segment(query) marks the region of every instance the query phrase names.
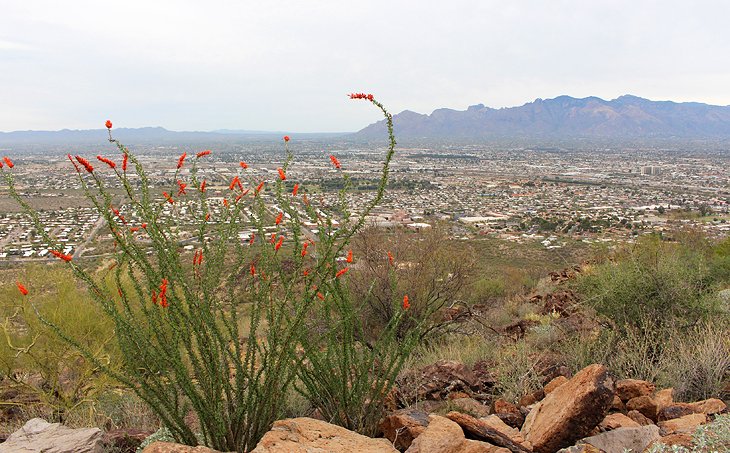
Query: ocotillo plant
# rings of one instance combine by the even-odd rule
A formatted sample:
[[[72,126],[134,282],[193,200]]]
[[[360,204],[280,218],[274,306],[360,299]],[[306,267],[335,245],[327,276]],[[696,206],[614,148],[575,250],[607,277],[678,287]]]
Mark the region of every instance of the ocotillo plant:
[[[76,258],[63,253],[59,242],[46,231],[36,211],[17,193],[10,164],[1,170],[12,196],[32,218],[37,231],[51,247],[51,253],[63,261],[88,288],[95,301],[116,326],[116,337],[124,362],[118,372],[101,363],[96,364],[131,389],[152,408],[179,441],[192,445],[201,442],[220,451],[249,451],[282,413],[284,397],[306,357],[298,352],[308,314],[327,288],[335,288],[348,271],[337,262],[352,237],[363,225],[368,214],[383,197],[395,144],[391,114],[371,95],[359,93],[349,97],[368,101],[383,112],[388,126],[389,143],[376,196],[356,215],[350,213],[342,192],[339,228],[333,228],[333,219],[297,185],[290,191],[285,184],[292,157],[288,150],[289,137],[284,137],[288,156],[275,181],[250,181],[251,187],[243,187],[248,165],[243,161],[223,200],[208,197],[207,181],[199,173],[200,162],[209,157],[210,149],[178,158],[173,184],[165,190],[155,189],[138,158],[112,136],[112,123],[107,121],[110,143],[116,145],[122,163],[97,155],[98,163],[69,155],[84,192],[109,227],[115,244],[114,262],[111,266],[117,288],[111,292],[95,274],[78,265]],[[182,203],[195,209],[194,236],[197,248],[191,257],[184,252],[183,229],[176,217]],[[40,317],[58,336],[81,350],[93,362],[96,356],[50,321]],[[111,172],[124,191],[124,210],[117,204],[103,172]],[[304,235],[303,221],[317,222],[319,232],[315,240]],[[281,211],[271,215],[265,199],[269,190]],[[275,232],[267,238],[265,227],[274,216]],[[245,227],[256,231],[244,241],[239,234]],[[195,414],[198,423],[190,424],[190,414]],[[339,160],[332,158],[332,164],[340,168]],[[220,210],[211,209],[218,202]],[[180,170],[190,167],[189,174]],[[26,296],[32,304],[32,293]]]

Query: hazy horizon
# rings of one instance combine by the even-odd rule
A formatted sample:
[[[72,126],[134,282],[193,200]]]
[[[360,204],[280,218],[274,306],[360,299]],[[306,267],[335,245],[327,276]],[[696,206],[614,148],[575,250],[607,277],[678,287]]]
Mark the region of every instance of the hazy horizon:
[[[159,126],[174,131],[208,131],[222,129],[312,132],[352,132],[381,119],[379,111],[345,97],[351,91],[373,92],[394,114],[406,109],[426,114],[438,108],[464,109],[478,102],[494,108],[519,106],[538,98],[595,96],[609,100],[627,93],[654,100],[730,105],[726,83],[730,75],[730,62],[722,58],[730,33],[724,23],[730,12],[730,4],[718,1],[695,2],[561,1],[526,6],[493,1],[415,2],[337,2],[329,0],[313,3],[286,1],[270,4],[255,2],[126,2],[120,5],[82,0],[67,4],[43,0],[5,4],[0,22],[0,82],[5,89],[0,94],[0,131],[98,129],[108,117],[119,127]]]

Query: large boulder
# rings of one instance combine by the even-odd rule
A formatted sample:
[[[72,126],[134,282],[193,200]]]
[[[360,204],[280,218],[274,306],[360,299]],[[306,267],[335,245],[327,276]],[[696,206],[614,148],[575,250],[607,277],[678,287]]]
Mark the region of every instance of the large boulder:
[[[326,422],[305,417],[280,420],[274,422],[271,430],[265,434],[252,453],[298,453],[333,452],[392,453],[398,452],[387,439],[373,439]]]
[[[658,422],[658,425],[662,432],[662,435],[674,434],[676,433],[680,434],[684,433],[689,434],[694,433],[697,427],[706,423],[707,421],[707,415],[703,413],[696,413],[694,414],[686,415],[681,417],[669,420]]]
[[[11,434],[5,442],[0,445],[0,453],[102,453],[102,431],[97,428],[88,428],[72,429],[64,426],[59,423],[49,423],[39,418],[34,418],[25,423],[23,427]]]
[[[105,432],[102,437],[102,444],[106,452],[107,451],[112,451],[116,453],[135,453],[137,449],[146,438],[154,432],[129,428],[124,429],[117,429]]]
[[[647,446],[661,437],[657,426],[653,425],[629,428],[629,427],[616,429],[583,439],[579,443],[589,444],[607,453],[622,453],[628,450],[635,452],[642,452]]]
[[[542,453],[551,453],[574,444],[579,439],[587,435],[603,420],[612,404],[615,391],[613,381],[604,365],[593,364],[583,369],[567,382],[557,388],[536,405],[529,413],[522,428],[522,432],[526,440],[531,443],[535,452]]]
[[[415,381],[417,386],[414,395],[406,395],[414,398],[419,401],[426,400],[447,400],[450,393],[457,393],[462,397],[466,396],[481,400],[489,399],[490,389],[495,385],[495,380],[486,368],[486,365],[479,363],[470,368],[460,362],[448,360],[442,360],[426,367],[415,373],[411,373],[405,379],[409,381]],[[400,392],[404,392],[402,387]]]

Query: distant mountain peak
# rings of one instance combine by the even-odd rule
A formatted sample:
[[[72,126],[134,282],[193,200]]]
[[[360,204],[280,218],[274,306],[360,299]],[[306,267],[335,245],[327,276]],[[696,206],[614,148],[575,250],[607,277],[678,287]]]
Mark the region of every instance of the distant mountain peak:
[[[538,98],[521,106],[496,109],[479,104],[473,105],[462,111],[445,108],[436,109],[430,114],[421,114],[407,110],[394,116],[395,134],[402,139],[479,139],[516,137],[527,138],[659,138],[663,137],[698,138],[730,138],[730,106],[718,106],[692,102],[654,101],[629,94],[608,101],[594,96],[579,98],[563,95],[550,99]],[[380,121],[361,130],[354,136],[362,138],[379,138],[384,136],[385,123]]]

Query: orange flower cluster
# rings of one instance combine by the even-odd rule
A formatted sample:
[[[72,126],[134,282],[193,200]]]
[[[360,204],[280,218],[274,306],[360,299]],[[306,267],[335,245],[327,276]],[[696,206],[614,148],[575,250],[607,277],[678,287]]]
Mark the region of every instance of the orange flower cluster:
[[[211,154],[212,151],[210,150],[203,150],[205,151],[198,152],[196,155],[197,158],[200,158]]]
[[[330,159],[333,164],[337,169],[341,169],[341,164],[337,157],[333,155],[329,155]]]
[[[123,156],[122,169],[125,173],[127,169],[128,159],[128,153],[125,152]]]
[[[280,211],[276,218],[275,219],[275,224],[278,225],[282,222],[283,216],[283,211]]]
[[[353,254],[352,250],[349,250],[346,258],[346,262],[348,263],[352,263],[353,261]]]
[[[229,190],[233,190],[236,186],[237,187],[241,190],[243,190],[243,189],[242,185],[238,176],[236,174],[232,180],[229,186]]]
[[[71,255],[67,255],[55,250],[50,250],[49,252],[56,257],[64,261],[69,262],[73,259]]]
[[[179,158],[177,164],[177,169],[179,169],[182,167],[187,156],[187,154],[188,153],[184,152],[183,153]]]
[[[286,176],[283,169],[281,168],[277,168],[278,173],[281,180],[286,180]]]
[[[297,183],[296,183],[293,188],[292,193],[293,196],[296,196],[298,192],[299,188],[299,184]]]
[[[183,181],[179,180],[177,182],[179,188],[178,193],[178,195],[186,195],[186,190],[187,184],[182,182]]]
[[[20,292],[23,296],[26,296],[28,294],[28,290],[27,289],[23,284],[18,281],[17,280],[16,284]]]
[[[248,164],[246,162],[242,161],[238,164],[244,169],[247,169],[248,168]]]
[[[302,248],[301,255],[302,257],[306,256],[307,252],[307,249],[310,243],[309,242],[305,242],[302,244]]]
[[[203,180],[201,184],[200,189],[201,193],[204,193],[206,189],[206,180]]]
[[[112,127],[112,122],[109,120],[107,120],[105,124],[105,125],[107,129],[111,129]]]
[[[350,99],[366,99],[370,101],[374,101],[374,97],[372,94],[358,93],[352,93],[350,94],[349,95]]]
[[[255,195],[258,195],[263,188],[264,184],[264,180],[263,182],[262,180],[256,188],[255,191]]]
[[[290,141],[290,137],[287,135],[286,134],[283,138],[285,142],[289,142]]]
[[[403,302],[403,304],[402,305],[404,310],[406,310],[410,308],[410,304],[408,295],[404,295]]]
[[[67,154],[68,159],[70,160],[77,172],[78,174],[80,171],[80,169],[76,163],[71,155],[72,154]]]
[[[97,155],[96,158],[100,161],[107,164],[112,169],[116,167],[116,163],[111,160],[107,158],[105,158],[99,155]]]
[[[341,277],[343,275],[349,271],[349,267],[345,267],[337,272],[335,276],[337,278]]]
[[[251,276],[255,276],[256,272],[256,269],[254,264],[252,262],[250,265],[250,272]]]
[[[250,237],[248,243],[249,241],[249,245],[252,245],[254,243],[255,239],[255,233],[251,233]]]
[[[281,247],[283,243],[284,239],[284,237],[282,236],[280,236],[278,241],[275,246],[275,250],[278,251]]]
[[[195,266],[199,266],[202,264],[203,258],[203,251],[201,250],[196,250],[196,251],[193,258],[193,265]]]
[[[3,156],[3,160],[8,167],[12,169],[14,166],[14,164],[9,157],[5,156],[4,158]]]
[[[163,278],[161,283],[159,287],[160,292],[159,295],[159,302],[161,307],[166,308],[169,306],[166,295],[168,287],[168,280],[164,278]],[[155,300],[155,295],[153,290],[153,303]]]
[[[166,200],[168,203],[173,204],[174,202],[174,201],[170,195],[166,192],[163,192],[163,196]]]
[[[78,156],[75,156],[77,161],[85,168],[87,172],[92,173],[94,168],[93,167],[88,161],[80,156],[76,155]]]
[[[389,262],[389,263],[392,267],[394,264],[394,258],[393,254],[389,251],[388,250],[387,255]]]

